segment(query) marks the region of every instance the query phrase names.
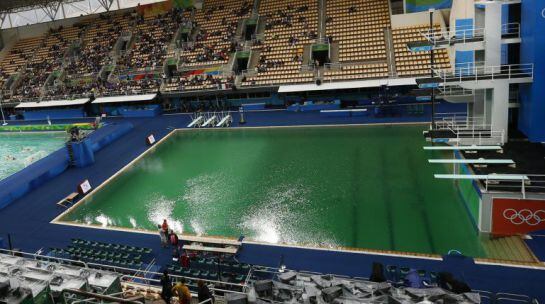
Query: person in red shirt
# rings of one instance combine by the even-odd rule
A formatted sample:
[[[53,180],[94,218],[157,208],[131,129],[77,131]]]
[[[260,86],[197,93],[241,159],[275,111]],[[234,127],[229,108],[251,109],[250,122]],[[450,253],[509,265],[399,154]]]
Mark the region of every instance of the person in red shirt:
[[[162,228],[166,235],[168,235],[169,227],[166,219],[164,219],[162,226]]]

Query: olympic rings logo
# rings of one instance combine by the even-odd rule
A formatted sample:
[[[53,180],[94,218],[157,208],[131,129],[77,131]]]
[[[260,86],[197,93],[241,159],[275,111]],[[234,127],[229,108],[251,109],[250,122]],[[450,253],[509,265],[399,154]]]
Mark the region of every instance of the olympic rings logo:
[[[534,212],[528,209],[523,209],[518,211],[514,209],[505,209],[503,212],[503,217],[511,222],[512,224],[517,225],[526,224],[531,226],[535,226],[541,224],[539,223],[545,222],[545,210],[538,210]]]

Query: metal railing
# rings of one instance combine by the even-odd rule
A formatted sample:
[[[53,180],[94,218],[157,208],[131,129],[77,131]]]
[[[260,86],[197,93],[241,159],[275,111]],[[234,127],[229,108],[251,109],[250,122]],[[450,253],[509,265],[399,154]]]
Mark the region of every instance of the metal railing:
[[[513,37],[517,38],[521,37],[521,28],[519,23],[505,23],[507,24],[502,24],[502,28],[501,32],[502,36],[506,35],[511,36],[515,36]]]
[[[456,140],[456,145],[484,145],[495,144],[502,145],[505,141],[505,130],[492,130],[480,129],[477,125],[475,128],[471,130],[467,130],[453,131],[456,135],[455,142]]]
[[[533,174],[519,174],[521,175],[514,176],[513,179],[494,179],[493,175],[489,175],[483,182],[485,186],[485,192],[494,192],[501,191],[516,192],[520,192],[523,199],[525,199],[528,191],[539,193],[545,192],[545,175]]]
[[[481,62],[474,63],[467,63],[456,66],[453,71],[436,69],[433,70],[434,74],[444,82],[459,82],[470,81],[487,80],[504,79],[527,78],[533,79],[534,73],[534,64],[517,64],[493,66],[486,66]]]
[[[111,265],[96,263],[44,255],[36,253],[31,253],[0,248],[0,253],[14,256],[18,255],[24,258],[27,257],[34,260],[46,260],[51,263],[72,265],[84,268],[101,270],[116,273],[127,282],[135,283],[142,282],[147,282],[146,285],[153,285],[161,281],[156,278],[160,278],[164,274],[147,269],[136,269]],[[214,287],[215,292],[216,291],[231,293],[242,293],[246,288],[247,276],[243,283],[233,283],[215,280],[211,280],[188,276],[181,276],[172,274],[168,276],[175,282],[181,281],[182,279],[194,281],[199,280],[203,281],[207,285],[221,286],[225,288]],[[188,286],[197,287],[195,284],[187,284]]]
[[[433,44],[441,43],[448,44],[473,42],[483,40],[486,34],[485,28],[470,28],[464,29],[457,28],[452,30],[450,29],[439,31],[437,30],[423,29],[419,31],[420,35]],[[501,36],[511,36],[508,38],[519,38],[521,33],[520,23],[507,23],[501,25]]]
[[[448,86],[444,87],[439,87],[439,89],[438,96],[443,96],[471,96],[475,94],[475,90],[473,89],[466,89],[459,86]]]

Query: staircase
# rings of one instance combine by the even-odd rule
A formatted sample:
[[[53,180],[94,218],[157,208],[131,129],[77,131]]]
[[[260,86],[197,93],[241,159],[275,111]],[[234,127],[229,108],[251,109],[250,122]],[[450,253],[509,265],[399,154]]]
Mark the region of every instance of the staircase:
[[[69,159],[69,167],[75,167],[75,160],[73,148],[72,144],[70,141],[66,143],[66,147],[68,151]]]
[[[533,263],[539,262],[527,246],[521,236],[500,237],[491,237],[488,239],[483,240],[483,246],[488,258],[491,259],[498,260]]]
[[[392,32],[391,28],[385,28],[384,32],[386,45],[387,61],[389,75],[393,75],[397,77],[396,63],[395,58],[393,39]]]
[[[318,0],[318,7],[319,11],[318,20],[318,29],[317,34],[319,39],[322,40],[326,37],[326,18],[327,20],[326,11],[326,0]]]
[[[312,63],[311,56],[312,50],[311,52],[312,46],[311,44],[306,44],[304,47],[303,51],[303,55],[302,66],[306,66]]]

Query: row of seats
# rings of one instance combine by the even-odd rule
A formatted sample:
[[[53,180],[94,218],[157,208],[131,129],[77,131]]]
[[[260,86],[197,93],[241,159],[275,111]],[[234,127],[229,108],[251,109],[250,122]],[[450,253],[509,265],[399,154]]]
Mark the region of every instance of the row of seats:
[[[140,256],[131,257],[130,255],[120,253],[116,254],[112,252],[97,250],[77,248],[70,245],[67,249],[57,248],[51,248],[50,254],[55,257],[67,258],[80,261],[121,267],[125,268],[138,269],[142,267],[144,263],[142,261]]]
[[[396,69],[398,76],[410,76],[412,77],[425,75],[430,73],[430,51],[412,52],[407,48],[407,43],[421,41],[425,41],[425,37],[421,35],[421,32],[429,30],[429,26],[423,25],[416,26],[413,26],[393,29],[392,32],[395,55]],[[435,62],[435,68],[440,69],[448,69],[451,67],[447,49],[434,50]],[[441,28],[440,25],[435,25],[434,29],[440,32]]]
[[[327,16],[326,29],[327,36],[334,42],[339,42],[339,62],[356,62],[364,60],[386,60],[386,46],[384,30],[390,27],[389,0],[328,0],[326,11]]]
[[[85,240],[81,239],[72,239],[71,242],[74,246],[82,248],[101,249],[101,250],[112,251],[123,253],[134,254],[152,254],[152,249],[145,247],[138,247],[134,246],[111,243],[92,241]]]
[[[305,0],[296,0],[289,3],[272,0],[262,0],[259,13],[266,18],[267,23],[262,44],[254,47],[254,50],[260,50],[262,68],[256,74],[245,78],[242,84],[243,86],[262,85],[275,85],[314,82],[314,73],[301,72],[302,60],[305,45],[309,45],[315,42],[318,23],[318,12],[317,1]],[[272,62],[277,63],[271,66]]]

